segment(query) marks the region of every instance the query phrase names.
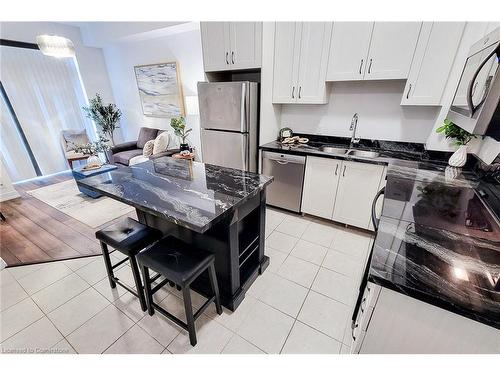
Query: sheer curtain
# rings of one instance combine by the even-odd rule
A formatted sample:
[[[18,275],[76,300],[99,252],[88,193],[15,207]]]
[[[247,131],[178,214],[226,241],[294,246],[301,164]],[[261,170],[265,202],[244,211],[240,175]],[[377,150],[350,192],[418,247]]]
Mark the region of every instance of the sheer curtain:
[[[87,102],[81,83],[76,62],[74,58],[64,58],[60,59],[43,55],[39,50],[0,46],[1,80],[7,95],[16,114],[37,162],[43,175],[47,175],[69,169],[60,144],[61,131],[70,129],[77,130],[86,129],[91,140],[95,135],[92,122],[85,117],[81,109]],[[9,173],[15,181],[34,177],[34,171],[27,166],[30,161],[9,113],[5,111],[5,104],[2,100],[1,136],[2,155]]]

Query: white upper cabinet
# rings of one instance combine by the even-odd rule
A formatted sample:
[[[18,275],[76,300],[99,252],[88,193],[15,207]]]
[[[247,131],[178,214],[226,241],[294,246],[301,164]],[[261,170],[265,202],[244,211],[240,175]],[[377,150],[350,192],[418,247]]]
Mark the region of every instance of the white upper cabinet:
[[[201,28],[204,68],[205,72],[230,70],[253,69],[261,67],[262,45],[262,22],[201,22]]]
[[[326,75],[332,27],[332,22],[304,22],[302,25],[298,83],[297,81],[298,89],[297,102],[311,104],[327,102],[326,83]]]
[[[326,74],[330,44],[332,22],[277,22],[275,31],[273,90],[273,103],[289,103],[318,104],[327,102],[326,87]]]
[[[332,218],[337,189],[339,178],[339,173],[341,169],[342,160],[331,159],[318,157],[307,156],[301,211],[305,213],[328,219]]]
[[[409,70],[413,57],[422,23],[414,22],[375,22],[371,39],[366,71],[364,79],[369,80],[394,79],[407,79]]]
[[[406,79],[409,71],[422,23],[412,22],[334,22],[327,75],[327,81],[371,80]]]
[[[442,94],[446,85],[465,26],[465,22],[424,22],[421,31],[401,103],[403,105],[441,105]]]
[[[334,22],[333,27],[327,75],[326,81],[339,81],[362,80],[364,76],[367,64],[366,63],[373,26],[373,22]]]
[[[204,69],[207,72],[212,71],[225,70],[229,69],[229,48],[225,48],[230,44],[229,37],[230,33],[229,28],[229,22],[201,22],[201,32]]]
[[[294,22],[280,22],[276,23],[275,32],[274,55],[273,93],[273,103],[287,103],[296,101],[298,88],[295,87],[298,79],[299,61],[301,24]]]
[[[261,67],[262,53],[262,22],[230,22],[230,31],[231,59],[232,69],[249,69]]]

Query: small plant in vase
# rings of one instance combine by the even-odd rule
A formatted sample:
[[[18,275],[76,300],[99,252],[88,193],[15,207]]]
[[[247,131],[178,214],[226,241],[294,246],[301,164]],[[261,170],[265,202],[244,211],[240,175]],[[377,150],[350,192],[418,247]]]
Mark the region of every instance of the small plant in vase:
[[[186,128],[186,124],[185,119],[184,117],[180,117],[178,118],[172,118],[170,124],[174,131],[174,134],[180,138],[180,150],[181,152],[187,150],[189,151],[189,146],[186,140],[189,134],[192,130],[191,128]]]
[[[467,145],[473,138],[477,137],[456,125],[452,122],[446,118],[443,125],[436,129],[436,133],[443,133],[447,139],[454,139],[454,144],[459,146],[458,150],[451,156],[448,162],[450,166],[455,167],[463,167],[467,160]]]
[[[96,94],[95,98],[92,98],[89,102],[89,107],[82,107],[82,109],[85,113],[86,117],[91,119],[100,127],[102,132],[110,138],[112,144],[114,145],[114,133],[115,129],[119,127],[118,122],[122,115],[121,110],[117,108],[115,104],[111,103],[104,105],[101,98],[99,94]]]
[[[110,147],[107,143],[108,139],[101,134],[98,135],[99,139],[97,141],[86,143],[88,144],[76,145],[74,149],[76,153],[81,153],[89,156],[87,159],[87,168],[98,168],[102,166],[102,162],[99,157],[98,154],[106,151],[110,149]]]

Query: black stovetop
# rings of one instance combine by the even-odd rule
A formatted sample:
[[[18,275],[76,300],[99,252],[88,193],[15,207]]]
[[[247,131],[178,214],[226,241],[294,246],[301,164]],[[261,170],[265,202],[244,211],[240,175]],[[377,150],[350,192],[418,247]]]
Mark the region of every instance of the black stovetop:
[[[487,174],[479,179],[479,184],[476,190],[477,193],[481,198],[496,217],[500,220],[500,170]]]

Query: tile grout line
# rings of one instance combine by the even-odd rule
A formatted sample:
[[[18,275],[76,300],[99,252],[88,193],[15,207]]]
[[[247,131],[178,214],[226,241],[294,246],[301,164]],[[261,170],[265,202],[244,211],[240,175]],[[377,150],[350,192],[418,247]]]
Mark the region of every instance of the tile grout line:
[[[294,321],[281,348],[279,352],[279,354],[281,354],[286,344],[295,325],[302,309],[304,305],[311,290],[309,287],[306,295],[300,307],[296,317],[295,316]],[[311,284],[311,287],[314,282],[316,278],[319,271],[319,267],[314,278]]]
[[[326,336],[340,344],[340,350],[344,344],[342,337],[342,342],[326,333],[321,331],[298,319],[298,318],[307,298],[311,291],[319,294],[327,298],[331,299],[350,308],[352,307],[345,304],[330,297],[316,291],[312,289],[314,283],[321,268],[329,269],[325,267],[321,267],[326,257],[327,253],[325,253],[322,262],[320,266],[309,261],[305,260],[304,261],[315,265],[319,267],[314,278],[312,282],[304,299],[298,313],[296,318],[274,307],[269,305],[265,302],[260,300],[260,298],[257,298],[259,301],[274,309],[283,313],[288,316],[293,318],[294,322],[280,351],[281,353],[289,337],[289,336],[295,325],[297,320],[301,323],[314,330],[317,332],[322,334]],[[272,273],[279,277],[281,277],[286,280],[290,281],[300,286],[304,287],[303,285],[299,284],[292,280],[290,280],[270,271]],[[296,246],[296,243],[290,252],[284,260],[282,264],[284,263],[289,256],[294,256],[290,254]],[[329,245],[331,245],[335,239],[334,237]],[[270,248],[276,251],[281,251],[271,247]],[[311,241],[303,240],[307,242]],[[273,230],[271,234],[275,231]],[[328,247],[327,251],[330,249]],[[343,337],[345,335],[345,331],[344,333]],[[294,258],[301,259],[296,257]],[[321,246],[323,245],[318,245]],[[334,272],[336,271],[331,271]]]
[[[112,303],[101,294],[91,285],[91,286],[67,301],[62,305],[55,309],[50,312],[51,313],[63,306],[69,302],[87,291],[87,290],[92,289],[95,291],[105,299],[108,303],[107,305],[93,315],[88,319],[83,322],[83,323],[73,330],[66,335],[63,335],[64,338],[67,339],[67,337],[80,328],[91,319],[108,307],[108,306],[112,304]],[[51,322],[57,328],[56,324],[52,321],[48,315],[47,316],[47,317]]]

